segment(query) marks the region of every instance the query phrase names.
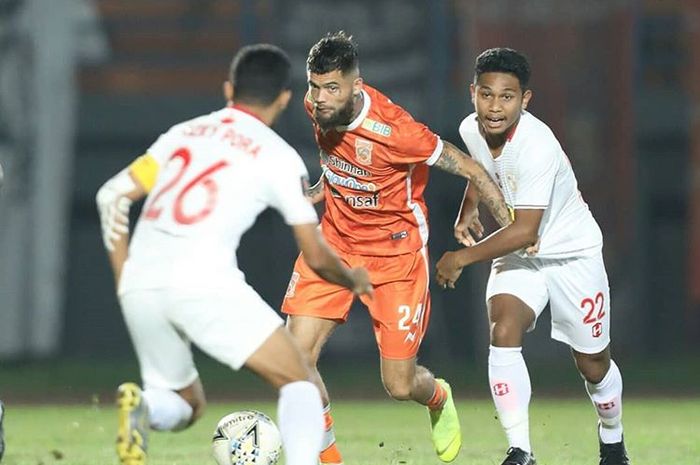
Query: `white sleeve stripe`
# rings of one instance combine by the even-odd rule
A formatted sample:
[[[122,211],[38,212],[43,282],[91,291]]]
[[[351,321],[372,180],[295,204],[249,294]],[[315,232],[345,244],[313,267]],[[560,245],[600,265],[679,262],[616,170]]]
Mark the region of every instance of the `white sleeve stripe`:
[[[437,136],[436,136],[438,140],[437,139],[437,144],[435,149],[433,153],[425,162],[427,165],[431,166],[435,163],[437,162],[443,151],[444,145],[442,140]]]

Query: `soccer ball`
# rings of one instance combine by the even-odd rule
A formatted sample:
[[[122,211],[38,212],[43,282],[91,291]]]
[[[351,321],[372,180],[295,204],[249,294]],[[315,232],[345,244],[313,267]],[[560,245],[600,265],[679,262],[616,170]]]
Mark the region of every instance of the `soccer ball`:
[[[218,465],[273,465],[277,463],[280,457],[282,449],[280,432],[274,423],[267,415],[255,410],[235,412],[225,416],[218,423],[212,439],[212,454]]]

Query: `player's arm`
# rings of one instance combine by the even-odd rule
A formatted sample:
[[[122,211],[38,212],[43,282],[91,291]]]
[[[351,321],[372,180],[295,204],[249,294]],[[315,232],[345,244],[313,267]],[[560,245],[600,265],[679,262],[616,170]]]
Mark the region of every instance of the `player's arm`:
[[[478,205],[480,201],[478,193],[472,182],[468,182],[458,214],[455,222],[453,231],[455,239],[464,246],[471,246],[475,245],[477,240],[483,238],[484,228],[479,219]]]
[[[485,204],[499,225],[505,226],[511,223],[511,217],[500,190],[490,177],[483,167],[476,161],[447,141],[443,141],[444,146],[442,152],[434,164],[434,165],[448,172],[465,178],[470,181],[470,185],[474,185],[475,193],[480,200]]]
[[[102,185],[98,191],[96,201],[100,218],[103,241],[106,250],[114,273],[115,283],[118,285],[123,265],[128,255],[129,227],[129,211],[133,202],[143,199],[154,185],[158,170],[158,164],[150,155],[146,154],[136,160],[132,164],[115,175]]]
[[[436,281],[444,287],[454,288],[455,283],[461,274],[463,268],[471,264],[503,256],[533,245],[537,243],[539,228],[545,209],[516,209],[513,223],[497,231],[485,239],[473,246],[456,251],[449,251],[445,253],[436,265]]]
[[[373,296],[373,289],[367,271],[363,268],[349,268],[344,265],[334,251],[327,245],[320,232],[316,223],[292,225],[294,235],[304,260],[311,269],[324,279],[335,284],[348,288],[356,295],[362,295]]]
[[[322,174],[317,183],[307,189],[305,193],[306,197],[311,201],[311,203],[315,204],[324,200],[324,178]]]

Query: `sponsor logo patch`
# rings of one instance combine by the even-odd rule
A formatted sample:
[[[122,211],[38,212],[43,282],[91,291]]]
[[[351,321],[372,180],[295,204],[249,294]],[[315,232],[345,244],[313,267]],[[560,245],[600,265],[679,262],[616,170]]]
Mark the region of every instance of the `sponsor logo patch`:
[[[363,183],[352,177],[347,177],[336,174],[326,167],[323,171],[326,180],[332,185],[336,185],[359,191],[370,192],[375,192],[377,189],[375,183]]]
[[[369,118],[365,118],[362,123],[362,127],[367,130],[385,137],[389,137],[393,131],[389,125],[373,120]]]
[[[372,176],[370,172],[360,167],[354,165],[334,155],[329,154],[322,150],[320,154],[322,160],[324,164],[328,165],[332,165],[340,170],[352,175],[356,176],[367,177]]]
[[[355,209],[376,209],[379,205],[379,193],[376,193],[370,196],[364,196],[360,195],[356,196],[345,196],[344,198],[346,202],[350,206]]]
[[[493,385],[493,391],[494,395],[499,396],[503,396],[509,393],[510,392],[509,387],[507,383],[497,383]]]

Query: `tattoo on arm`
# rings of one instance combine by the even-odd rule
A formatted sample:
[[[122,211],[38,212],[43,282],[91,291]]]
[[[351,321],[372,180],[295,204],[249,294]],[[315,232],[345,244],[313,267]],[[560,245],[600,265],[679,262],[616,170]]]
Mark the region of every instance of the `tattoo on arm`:
[[[501,191],[482,166],[476,161],[472,159],[466,154],[450,143],[445,141],[443,151],[434,165],[450,173],[464,177],[473,183],[479,195],[481,202],[485,203],[492,215],[501,226],[505,226],[511,223],[511,219],[510,214],[506,205]]]
[[[442,153],[436,162],[435,166],[452,174],[459,175],[463,175],[460,169],[460,162],[459,158],[466,156],[450,143],[445,141]]]
[[[471,179],[475,187],[480,194],[481,200],[487,207],[496,221],[502,227],[509,225],[512,222],[509,210],[506,205],[502,194],[500,190],[481,166],[477,164],[479,168],[473,175]]]
[[[314,197],[319,194],[323,191],[323,178],[321,178],[317,183],[307,189],[306,193],[305,193],[307,197]]]

